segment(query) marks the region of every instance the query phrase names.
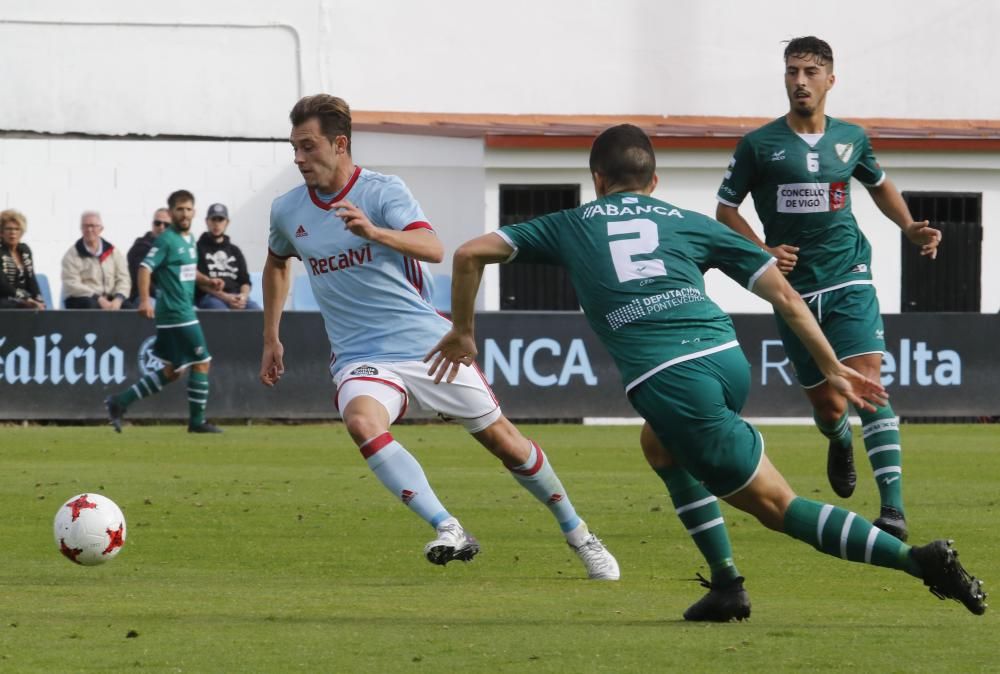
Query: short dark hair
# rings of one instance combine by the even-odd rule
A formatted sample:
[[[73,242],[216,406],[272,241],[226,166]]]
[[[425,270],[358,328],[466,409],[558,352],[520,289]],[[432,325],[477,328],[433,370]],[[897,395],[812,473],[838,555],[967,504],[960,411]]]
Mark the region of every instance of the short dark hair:
[[[589,161],[590,171],[601,175],[615,187],[625,189],[641,189],[649,185],[653,178],[656,168],[655,154],[649,136],[639,127],[629,124],[623,124],[607,128],[596,138],[592,146]]]
[[[326,94],[318,94],[301,98],[292,109],[289,116],[293,127],[298,126],[313,118],[318,118],[323,135],[333,143],[336,137],[341,135],[346,136],[348,143],[348,152],[350,152],[352,124],[350,108],[346,101],[341,98]]]
[[[801,57],[812,56],[814,62],[818,65],[828,65],[832,71],[834,59],[832,49],[828,43],[818,37],[812,36],[795,37],[788,41],[784,53],[783,57],[786,62],[790,56]]]
[[[170,209],[174,208],[178,203],[182,202],[189,201],[193,204],[195,203],[195,197],[191,192],[181,189],[170,194],[167,200],[168,205]]]

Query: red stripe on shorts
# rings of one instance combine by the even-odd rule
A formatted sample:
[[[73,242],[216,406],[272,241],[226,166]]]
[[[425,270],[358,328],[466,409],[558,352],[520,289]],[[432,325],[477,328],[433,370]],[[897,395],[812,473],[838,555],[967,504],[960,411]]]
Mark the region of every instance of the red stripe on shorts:
[[[491,397],[495,405],[499,408],[499,402],[492,390],[484,374],[475,361],[471,363],[471,364],[482,380],[486,389]]]

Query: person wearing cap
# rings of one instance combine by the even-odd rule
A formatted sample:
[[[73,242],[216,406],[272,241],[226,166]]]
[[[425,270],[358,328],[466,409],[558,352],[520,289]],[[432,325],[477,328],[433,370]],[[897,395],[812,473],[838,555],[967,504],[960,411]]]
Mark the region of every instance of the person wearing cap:
[[[198,271],[209,277],[222,279],[224,285],[222,290],[199,290],[196,297],[196,305],[199,309],[230,310],[258,310],[262,308],[249,298],[251,286],[246,261],[239,247],[232,243],[229,236],[225,233],[229,223],[228,209],[224,204],[214,203],[208,209],[206,219],[207,230],[197,241],[198,259]]]

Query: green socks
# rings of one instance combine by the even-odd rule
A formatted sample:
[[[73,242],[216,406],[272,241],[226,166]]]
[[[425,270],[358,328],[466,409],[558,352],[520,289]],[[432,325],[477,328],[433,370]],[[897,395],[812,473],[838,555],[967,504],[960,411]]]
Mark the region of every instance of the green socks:
[[[740,575],[733,560],[731,545],[717,498],[685,470],[676,465],[669,468],[653,469],[666,485],[677,514],[711,569],[711,579],[713,583],[726,584]]]
[[[879,407],[875,412],[859,411],[863,427],[862,431],[865,445],[879,492],[882,506],[890,506],[903,513],[901,462],[901,445],[898,420],[890,406]]]
[[[790,536],[813,546],[820,551],[846,560],[901,570],[920,578],[922,572],[910,555],[910,547],[896,538],[880,530],[863,518],[845,509],[796,496],[789,506],[784,515],[784,532]]]
[[[189,406],[189,425],[200,425],[204,423],[209,391],[209,383],[208,374],[191,370],[188,375],[187,391]],[[121,406],[126,408],[137,401],[160,392],[167,381],[162,375],[162,370],[158,370],[142,377],[132,386],[115,396],[115,401]]]
[[[189,425],[193,426],[197,426],[205,423],[205,414],[208,400],[209,390],[209,382],[207,373],[201,373],[192,370],[188,376],[188,381],[187,390],[189,406]]]
[[[817,427],[824,436],[830,440],[838,443],[840,447],[846,449],[852,445],[852,433],[848,415],[846,412],[843,416],[831,426],[826,426],[814,413],[814,420]]]
[[[115,396],[117,404],[125,408],[139,400],[153,395],[161,391],[165,381],[161,374],[162,370],[158,370],[143,376],[132,386],[116,396]]]

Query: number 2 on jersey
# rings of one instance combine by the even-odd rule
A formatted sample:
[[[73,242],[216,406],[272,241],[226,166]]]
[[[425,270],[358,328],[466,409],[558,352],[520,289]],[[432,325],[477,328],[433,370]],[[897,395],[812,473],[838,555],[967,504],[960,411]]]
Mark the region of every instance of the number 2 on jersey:
[[[652,254],[659,245],[658,227],[654,221],[644,218],[638,218],[625,221],[608,222],[608,236],[630,234],[638,234],[638,237],[610,240],[609,245],[611,256],[619,281],[623,283],[632,280],[667,275],[663,260],[654,259],[634,260],[635,256]]]

